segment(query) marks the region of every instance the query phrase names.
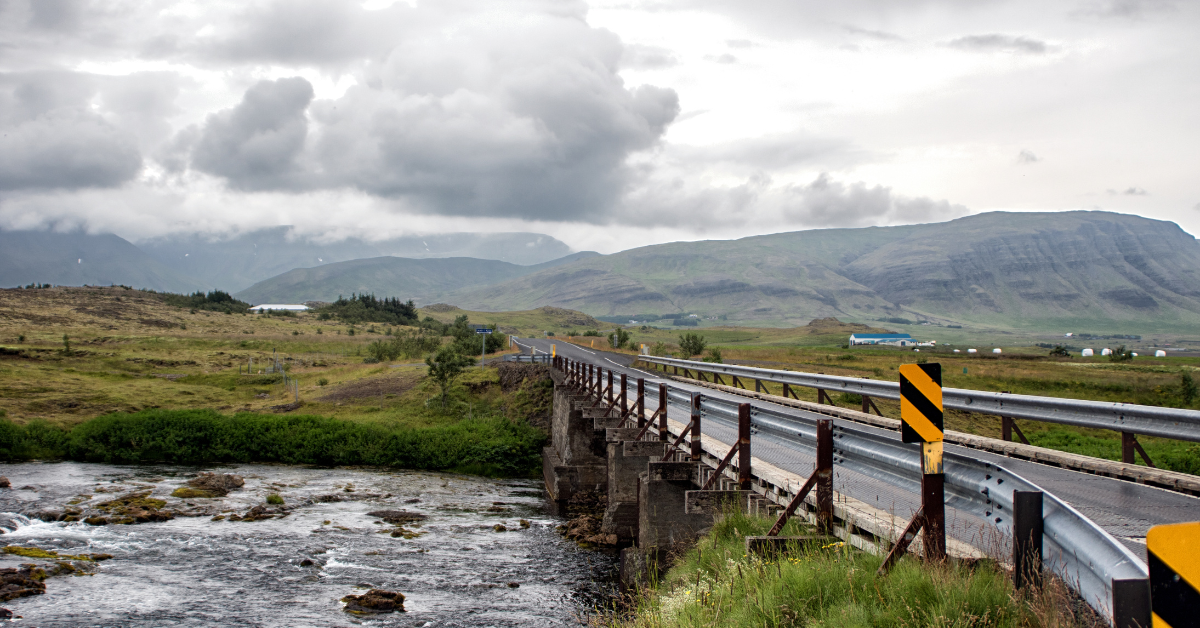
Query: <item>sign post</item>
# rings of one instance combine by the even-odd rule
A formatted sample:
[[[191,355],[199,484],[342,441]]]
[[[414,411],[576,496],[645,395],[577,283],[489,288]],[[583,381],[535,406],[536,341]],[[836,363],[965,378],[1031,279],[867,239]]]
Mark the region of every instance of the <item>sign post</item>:
[[[907,364],[899,366],[901,400],[902,442],[909,443],[921,442],[922,462],[921,511],[924,549],[927,559],[941,560],[946,558],[943,451],[944,431],[941,364]]]
[[[1151,527],[1147,535],[1147,552],[1149,572],[1151,601],[1151,620],[1154,628],[1180,628],[1200,625],[1197,619],[1197,611],[1200,607],[1200,521]]]
[[[486,356],[486,335],[494,331],[490,328],[481,327],[476,329],[475,332],[481,336],[481,369],[484,365]]]

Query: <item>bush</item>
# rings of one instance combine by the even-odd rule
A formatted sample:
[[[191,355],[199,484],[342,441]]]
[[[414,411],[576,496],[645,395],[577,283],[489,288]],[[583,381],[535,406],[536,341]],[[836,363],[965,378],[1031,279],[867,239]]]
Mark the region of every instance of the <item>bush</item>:
[[[320,377],[317,382],[318,386],[323,387],[329,384],[329,380],[324,377]]]
[[[431,428],[393,428],[316,416],[265,415],[249,413],[223,415],[211,410],[147,410],[132,414],[119,413],[102,416],[74,427],[70,432],[37,421],[21,427],[0,419],[0,460],[63,459],[111,464],[201,464],[254,462],[332,466],[365,465],[428,470],[449,470],[474,465],[499,475],[527,475],[539,469],[544,434],[528,424],[496,416],[487,416]]]
[[[399,332],[387,340],[377,340],[367,346],[368,359],[373,362],[390,362],[402,357],[409,359],[417,358],[436,350],[442,345],[441,337],[426,334],[422,331],[403,333]]]
[[[284,500],[280,495],[276,493],[270,493],[266,498],[266,503],[273,505],[284,505]]]
[[[622,328],[618,328],[608,336],[608,340],[611,347],[617,349],[622,349],[626,347],[630,340],[630,334]]]
[[[419,320],[413,300],[402,302],[397,298],[378,299],[373,294],[353,295],[349,300],[340,296],[335,302],[320,309],[318,315],[321,320],[336,318],[350,324],[371,322],[378,323],[388,323],[396,325],[416,325]]]
[[[581,334],[585,337],[601,337],[601,333],[597,330],[588,330]]]
[[[699,355],[703,353],[707,345],[704,336],[694,333],[688,333],[679,335],[679,344],[681,353],[684,359],[689,359],[693,356]]]
[[[1120,345],[1109,354],[1109,360],[1113,362],[1120,362],[1132,360],[1132,351],[1127,349],[1125,345]]]
[[[1049,353],[1050,356],[1057,357],[1070,357],[1070,353],[1068,349],[1064,346],[1060,344],[1056,344],[1053,348]]]
[[[1181,373],[1180,394],[1184,406],[1191,406],[1197,395],[1197,385],[1191,375],[1186,372]]]
[[[713,347],[708,350],[708,356],[702,359],[704,362],[715,363],[723,363],[722,355],[719,348]]]

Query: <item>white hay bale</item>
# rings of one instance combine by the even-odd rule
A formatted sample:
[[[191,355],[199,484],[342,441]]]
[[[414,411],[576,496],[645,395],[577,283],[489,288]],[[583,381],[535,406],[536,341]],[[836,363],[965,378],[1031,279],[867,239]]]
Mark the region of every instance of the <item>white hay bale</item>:
[[[1102,357],[1103,356],[1108,356],[1112,354],[1112,350],[1108,348],[1103,348],[1101,352]]]
[[[1166,357],[1166,352],[1162,350],[1156,350],[1154,357]]]
[[[1081,355],[1083,357],[1091,357],[1095,354],[1094,353],[1093,349],[1089,348],[1086,348],[1082,350]]]
[[[977,353],[977,350],[972,348],[967,350],[968,354],[973,354]]]
[[[1002,353],[1002,349],[1000,348],[995,348],[991,351],[995,354],[1000,354]]]

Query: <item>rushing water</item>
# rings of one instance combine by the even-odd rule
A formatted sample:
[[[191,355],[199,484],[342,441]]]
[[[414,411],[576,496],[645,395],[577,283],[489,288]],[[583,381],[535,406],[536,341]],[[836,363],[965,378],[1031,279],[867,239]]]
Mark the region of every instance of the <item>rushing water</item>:
[[[111,553],[92,576],[59,576],[46,580],[46,594],[2,602],[32,626],[501,626],[557,626],[578,624],[611,590],[612,557],[580,549],[554,532],[562,520],[549,510],[539,482],[524,480],[499,480],[440,473],[362,469],[319,469],[283,466],[247,465],[203,469],[165,466],[133,467],[74,463],[0,465],[13,488],[0,490],[2,544],[39,547],[68,554]],[[20,515],[48,509],[61,510],[74,499],[93,504],[133,491],[152,489],[154,497],[168,500],[167,509],[202,509],[209,515],[133,525],[90,526],[83,523],[47,523]],[[202,470],[242,475],[247,484],[224,498],[179,500],[168,495]],[[365,592],[367,586],[405,593],[407,613],[358,617],[342,611],[341,597]],[[211,514],[233,511],[243,513],[276,491],[291,505],[324,495],[337,495],[349,501],[298,505],[288,517],[250,522],[211,521]],[[403,526],[424,535],[411,539],[391,537],[392,527],[365,513],[381,509],[401,509],[428,515],[427,521]],[[0,553],[0,567],[40,561]]]

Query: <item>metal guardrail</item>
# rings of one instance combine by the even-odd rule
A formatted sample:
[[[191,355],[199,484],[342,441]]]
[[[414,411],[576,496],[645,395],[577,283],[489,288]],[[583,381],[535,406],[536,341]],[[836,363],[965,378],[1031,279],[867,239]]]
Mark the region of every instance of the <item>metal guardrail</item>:
[[[506,354],[502,360],[506,362],[521,362],[534,363],[551,364],[553,358],[548,354]]]
[[[1044,496],[1042,516],[1044,525],[1045,567],[1071,585],[1092,608],[1111,621],[1139,610],[1125,605],[1137,605],[1142,600],[1127,600],[1113,590],[1124,582],[1148,583],[1148,566],[1110,534],[1061,499],[1006,468],[947,451],[944,455],[946,505],[979,517],[1010,542],[1013,534],[1014,491],[1040,491]],[[920,444],[906,444],[876,433],[834,425],[834,466],[841,466],[914,493],[920,492]],[[757,432],[767,432],[785,441],[816,448],[817,419],[751,404],[751,428]],[[700,394],[700,413],[737,425],[739,402]],[[667,384],[667,403],[686,413],[692,412],[693,392]],[[717,371],[741,377],[754,377],[737,366],[738,371]],[[851,378],[818,376],[826,386],[829,379],[862,382]],[[694,368],[693,362],[670,360]],[[753,373],[779,373],[753,368]],[[711,369],[723,365],[704,364]],[[777,381],[761,376],[757,379]]]
[[[1114,430],[1134,434],[1200,442],[1200,411],[1119,403],[1089,401],[949,388],[943,388],[943,406],[948,409],[1092,428]],[[893,382],[702,362],[650,356],[639,356],[640,361],[695,371],[811,388],[817,388],[895,400],[899,399],[899,383]]]

